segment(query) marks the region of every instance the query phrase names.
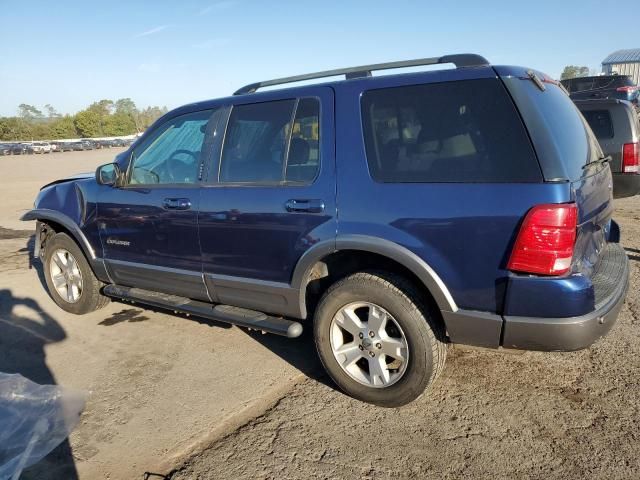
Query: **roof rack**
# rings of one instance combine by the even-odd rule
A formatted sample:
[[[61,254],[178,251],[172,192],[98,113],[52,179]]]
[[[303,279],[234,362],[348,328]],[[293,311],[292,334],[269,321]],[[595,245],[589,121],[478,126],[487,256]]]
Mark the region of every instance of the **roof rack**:
[[[239,95],[253,93],[259,88],[335,76],[344,75],[346,79],[371,77],[373,71],[440,64],[453,63],[457,68],[464,67],[486,66],[490,63],[482,56],[475,54],[455,54],[445,56],[375,64],[330,70],[252,83],[245,86],[237,90],[233,95]]]

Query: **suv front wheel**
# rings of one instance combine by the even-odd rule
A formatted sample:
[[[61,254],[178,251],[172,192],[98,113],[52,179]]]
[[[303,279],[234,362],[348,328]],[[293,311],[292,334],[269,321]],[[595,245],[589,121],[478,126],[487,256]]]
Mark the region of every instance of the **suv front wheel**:
[[[57,233],[47,239],[43,258],[45,279],[49,293],[55,303],[65,311],[78,315],[85,314],[103,307],[110,301],[108,297],[103,296],[100,292],[102,284],[95,276],[83,253],[74,240],[64,233]]]
[[[316,346],[321,360],[327,371],[336,384],[349,395],[367,402],[386,407],[402,406],[416,399],[437,377],[443,369],[446,356],[446,345],[443,339],[444,335],[427,307],[421,302],[414,286],[403,277],[391,274],[376,272],[361,272],[350,275],[331,286],[321,299],[315,314],[314,329]]]

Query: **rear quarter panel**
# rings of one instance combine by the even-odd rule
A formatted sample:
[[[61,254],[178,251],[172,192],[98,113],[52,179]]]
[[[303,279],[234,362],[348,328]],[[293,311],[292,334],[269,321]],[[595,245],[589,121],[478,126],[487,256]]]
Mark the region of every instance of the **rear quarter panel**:
[[[560,203],[572,200],[569,183],[545,184],[471,184],[467,183],[409,184],[376,183],[369,174],[363,139],[359,97],[369,84],[366,80],[345,83],[336,88],[336,135],[338,227],[338,240],[342,235],[357,234],[385,238],[409,249],[430,265],[447,286],[459,308],[501,313],[508,276],[505,269],[509,254],[522,218],[533,205],[539,203]],[[389,77],[385,82],[378,80],[375,88],[433,81],[496,77],[491,69],[469,69],[433,72],[431,76],[414,77],[410,75]]]

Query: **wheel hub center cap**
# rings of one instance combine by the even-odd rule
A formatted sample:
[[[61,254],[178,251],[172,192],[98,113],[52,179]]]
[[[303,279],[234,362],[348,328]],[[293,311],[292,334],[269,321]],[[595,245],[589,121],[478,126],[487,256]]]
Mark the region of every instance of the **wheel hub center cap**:
[[[373,349],[373,342],[372,340],[368,338],[364,338],[361,343],[364,349],[370,351]]]

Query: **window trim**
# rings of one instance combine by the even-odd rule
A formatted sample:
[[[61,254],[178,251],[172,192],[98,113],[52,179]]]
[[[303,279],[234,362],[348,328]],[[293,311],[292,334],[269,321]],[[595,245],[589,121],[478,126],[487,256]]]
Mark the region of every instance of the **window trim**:
[[[126,183],[118,186],[118,188],[132,190],[143,190],[165,188],[195,188],[201,186],[203,182],[203,177],[201,174],[193,183],[169,183],[147,184],[130,184],[134,160],[133,156],[137,149],[141,147],[141,144],[133,144],[131,149],[126,158],[127,167],[125,170],[124,178]],[[179,117],[210,111],[210,121],[217,110],[225,107],[222,105],[215,105],[207,108],[180,113],[172,116],[160,124],[156,126],[145,135],[139,139],[143,141],[152,136]],[[203,140],[203,147],[211,133],[211,129],[207,127]],[[201,165],[199,169],[206,168],[206,159],[201,159]],[[155,143],[154,141],[144,149],[145,151]],[[201,157],[203,153],[201,150]]]
[[[207,182],[203,182],[208,186],[217,185],[228,187],[307,187],[315,184],[318,180],[321,174],[323,166],[322,143],[320,139],[324,136],[323,108],[322,99],[316,95],[304,95],[297,97],[287,97],[244,103],[231,104],[226,116],[223,135],[220,140],[219,150],[214,161],[217,161],[217,173],[214,178],[207,178]],[[318,152],[318,167],[314,178],[308,182],[286,181],[286,171],[288,164],[289,151],[291,143],[293,128],[291,128],[288,137],[286,148],[286,153],[283,165],[283,180],[279,181],[246,181],[248,182],[235,181],[225,182],[220,179],[224,149],[231,117],[235,108],[244,106],[257,105],[267,103],[291,100],[295,100],[294,109],[293,107],[290,121],[292,126],[295,120],[300,100],[313,99],[317,101],[319,107],[318,112],[319,131]]]

